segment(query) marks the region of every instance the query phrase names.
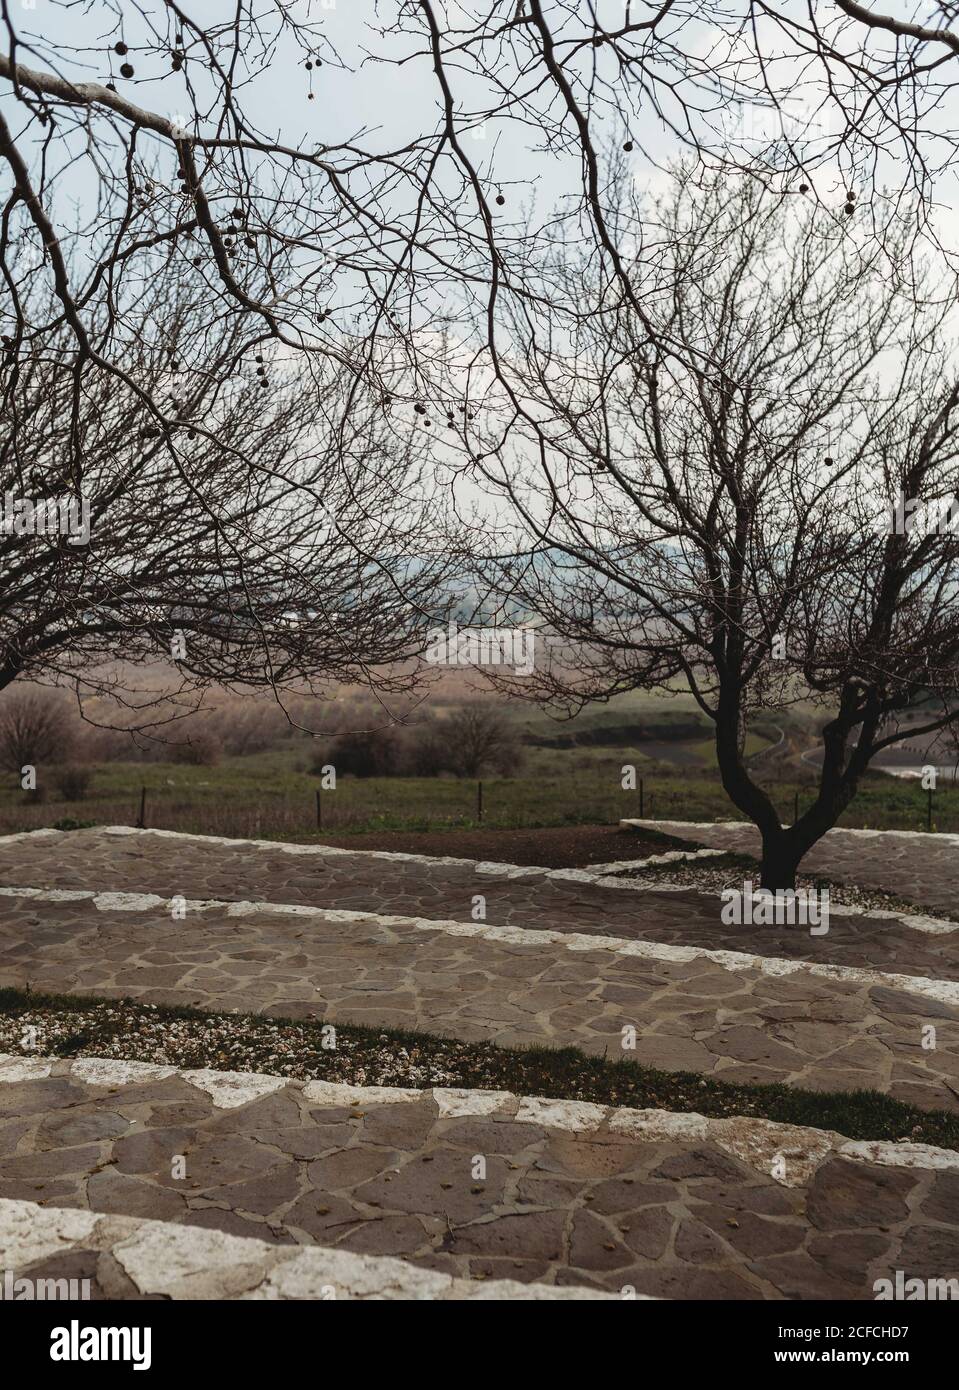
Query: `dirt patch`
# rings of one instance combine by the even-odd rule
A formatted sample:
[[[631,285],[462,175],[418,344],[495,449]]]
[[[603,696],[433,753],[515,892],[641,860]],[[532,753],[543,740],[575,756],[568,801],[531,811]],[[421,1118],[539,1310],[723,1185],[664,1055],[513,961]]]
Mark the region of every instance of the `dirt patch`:
[[[385,831],[321,838],[320,843],[345,849],[376,850],[439,856],[450,856],[552,868],[582,867],[593,863],[640,858],[682,847],[682,841],[668,837],[611,826],[578,825],[551,828],[429,831]]]

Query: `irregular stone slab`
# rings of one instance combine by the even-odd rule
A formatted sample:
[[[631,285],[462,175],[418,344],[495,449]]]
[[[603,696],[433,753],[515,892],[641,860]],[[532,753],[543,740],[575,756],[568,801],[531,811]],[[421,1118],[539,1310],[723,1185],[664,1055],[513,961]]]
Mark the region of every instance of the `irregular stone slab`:
[[[693,1113],[675,1113],[652,1110],[636,1110],[621,1108],[613,1111],[609,1124],[610,1131],[641,1139],[652,1140],[684,1140],[693,1141],[706,1139],[711,1122],[706,1117]]]
[[[503,1112],[515,1107],[515,1098],[510,1092],[468,1090],[461,1088],[433,1088],[431,1093],[438,1106],[440,1118],[450,1118],[472,1116],[484,1116]]]
[[[728,1152],[749,1163],[751,1167],[767,1171],[778,1181],[790,1187],[807,1186],[823,1159],[834,1149],[845,1151],[841,1136],[831,1132],[739,1117],[711,1121],[709,1134]]]
[[[408,1102],[418,1102],[424,1095],[424,1091],[408,1088],[351,1086],[347,1083],[331,1083],[317,1080],[304,1083],[303,1093],[307,1100],[335,1106],[367,1105],[381,1103],[394,1104]]]
[[[591,1131],[600,1127],[608,1112],[608,1107],[585,1102],[547,1099],[536,1097],[523,1097],[520,1102],[515,1119],[576,1132]]]
[[[181,1072],[183,1079],[209,1094],[218,1108],[232,1108],[245,1105],[251,1101],[279,1090],[285,1085],[284,1079],[255,1073],[220,1072],[209,1069],[198,1069]]]
[[[152,1220],[98,1220],[87,1213],[49,1210],[28,1202],[0,1199],[0,1263],[15,1276],[63,1277],[74,1249],[107,1255],[128,1278],[136,1293],[182,1299],[393,1299],[436,1300],[483,1299],[582,1300],[611,1299],[618,1295],[593,1289],[520,1284],[513,1281],[496,1281],[479,1288],[467,1281],[385,1257],[374,1257],[316,1247],[299,1250],[199,1227],[185,1227]],[[91,1260],[85,1267],[94,1272],[100,1266]],[[115,1287],[111,1293],[124,1297]]]
[[[70,1072],[76,1079],[93,1086],[114,1087],[122,1086],[135,1082],[139,1083],[165,1079],[178,1071],[175,1067],[151,1064],[132,1061],[95,1058],[80,1058],[72,1062]]]
[[[51,1069],[51,1059],[27,1057],[0,1053],[0,1082],[15,1083],[49,1076]]]
[[[937,1148],[928,1145],[908,1142],[884,1143],[873,1141],[845,1141],[838,1145],[839,1153],[844,1156],[872,1163],[877,1163],[889,1166],[940,1170],[959,1169],[959,1152]]]
[[[959,1109],[959,987],[959,981],[905,977],[861,969],[617,938],[516,929],[502,942],[482,923],[454,923],[310,909],[308,917],[276,914],[267,903],[238,923],[221,903],[206,907],[194,926],[169,920],[163,911],[105,913],[85,902],[45,905],[42,917],[0,913],[0,982],[59,992],[106,993],[162,1003],[398,1027],[511,1046],[573,1044],[592,1054],[620,1056],[627,1032],[635,1036],[634,1059],[668,1070],[698,1071],[738,1082],[779,1082],[829,1090],[870,1086],[924,1107]],[[920,1046],[930,1020],[936,1027],[936,1049]]]
[[[86,1067],[81,1083],[74,1062],[50,1060],[51,1073],[18,1085],[28,1091],[17,1122],[16,1157],[0,1167],[0,1197],[12,1201],[83,1208],[78,1238],[88,1247],[100,1212],[110,1228],[120,1289],[164,1297],[401,1297],[445,1297],[448,1281],[499,1281],[694,1297],[873,1297],[872,1280],[893,1269],[903,1237],[927,1261],[946,1237],[928,1231],[959,1226],[949,1182],[959,1179],[959,1154],[922,1145],[852,1143],[838,1135],[744,1117],[718,1118],[477,1091],[334,1087],[261,1076],[262,1088],[224,1072],[229,1106],[216,1105],[215,1085],[195,1092],[203,1101],[183,1106],[186,1072],[144,1084],[140,1069],[131,1068],[107,1092],[99,1066]],[[833,1238],[852,1232],[870,1251],[869,1268],[849,1259]],[[49,1263],[77,1248],[57,1235],[53,1245],[28,1248]],[[326,1258],[286,1268],[290,1256],[315,1245]],[[268,1259],[248,1258],[250,1239],[271,1251]],[[68,1076],[74,1088],[66,1108],[58,1090]],[[379,1262],[401,1256],[400,1270]]]
[[[42,1210],[27,1202],[0,1199],[0,1269],[14,1271],[65,1251],[76,1242],[84,1240],[97,1226],[97,1217],[93,1213],[68,1209]]]
[[[827,936],[812,938],[804,931],[786,927],[730,927],[720,921],[720,897],[678,885],[645,886],[643,880],[597,874],[592,870],[550,870],[524,866],[487,864],[460,859],[251,842],[146,831],[92,829],[11,843],[0,837],[0,876],[16,894],[91,892],[102,908],[154,904],[167,913],[172,896],[188,899],[188,917],[218,901],[229,901],[233,917],[255,916],[260,903],[272,902],[283,914],[305,916],[315,907],[426,919],[468,920],[476,893],[486,898],[486,926],[507,930],[524,929],[634,939],[865,968],[933,979],[959,978],[957,926],[920,913],[862,912],[835,908]]]

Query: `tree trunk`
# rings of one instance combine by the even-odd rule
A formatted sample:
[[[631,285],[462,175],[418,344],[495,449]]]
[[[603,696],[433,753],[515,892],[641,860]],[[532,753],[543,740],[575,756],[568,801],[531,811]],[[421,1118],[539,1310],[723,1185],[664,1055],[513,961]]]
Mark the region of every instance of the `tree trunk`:
[[[824,762],[816,801],[795,825],[783,828],[771,798],[751,777],[742,755],[743,724],[739,688],[734,686],[731,695],[722,694],[716,717],[716,750],[722,785],[736,807],[749,817],[760,832],[762,841],[760,886],[771,891],[795,889],[797,870],[806,853],[837,821],[854,796],[862,770],[868,764],[871,744],[860,739],[853,759],[847,761],[846,746],[852,714],[834,721],[824,731]],[[873,736],[877,715],[868,733]]]
[[[760,873],[761,886],[772,891],[795,889],[797,868],[806,850],[789,831],[778,829],[763,834]]]

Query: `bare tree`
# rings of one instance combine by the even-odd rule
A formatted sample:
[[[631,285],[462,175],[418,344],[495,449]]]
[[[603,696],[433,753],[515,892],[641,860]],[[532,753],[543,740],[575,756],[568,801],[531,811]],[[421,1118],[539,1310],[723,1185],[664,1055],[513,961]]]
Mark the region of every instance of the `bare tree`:
[[[606,190],[623,161],[646,177],[667,146],[807,192],[842,217],[850,189],[866,222],[874,181],[917,191],[924,208],[934,179],[956,159],[956,124],[949,103],[959,45],[951,4],[927,0],[909,21],[851,0],[831,5],[735,0],[707,11],[695,0],[382,0],[365,15],[319,9],[305,0],[238,5],[221,17],[166,0],[67,0],[23,11],[2,0],[0,155],[12,183],[0,234],[6,349],[15,361],[37,335],[63,325],[74,343],[76,395],[90,374],[121,372],[122,331],[107,318],[90,327],[98,304],[113,304],[159,250],[202,285],[212,319],[240,324],[245,353],[267,341],[312,360],[336,359],[354,379],[350,396],[391,383],[380,408],[403,410],[404,428],[424,429],[436,331],[456,323],[459,301],[488,307],[484,367],[497,371],[496,302],[502,292],[532,298],[527,272],[550,241],[584,239],[630,294],[628,267],[610,224]],[[399,97],[430,83],[439,114],[406,138],[358,126],[350,138],[331,137],[331,89],[341,102],[351,56],[370,70],[383,69]],[[559,167],[570,174],[559,213],[524,227],[516,213],[543,174]],[[26,324],[18,303],[23,286],[40,274],[57,294],[59,313],[45,325]],[[433,402],[451,413],[457,438],[469,439],[469,400],[460,393]],[[496,168],[496,145],[529,153],[505,177]],[[33,254],[17,264],[9,253],[19,235],[31,235]],[[161,401],[144,398],[161,430],[168,415]],[[275,114],[281,78],[285,109]]]
[[[0,764],[6,770],[20,775],[26,766],[36,768],[62,756],[70,743],[69,704],[61,693],[43,689],[26,689],[15,690],[0,706]]]
[[[944,0],[924,0],[909,18],[851,0],[826,5],[794,0],[772,6],[764,0],[736,0],[706,8],[690,0],[501,0],[413,0],[397,5],[395,22],[383,31],[421,44],[433,65],[443,104],[447,150],[475,187],[484,184],[484,161],[472,162],[462,137],[477,130],[526,129],[533,145],[554,160],[570,155],[581,173],[585,204],[568,210],[568,226],[574,226],[583,206],[601,243],[606,209],[605,147],[611,134],[622,151],[661,165],[663,152],[692,154],[703,163],[808,181],[821,172],[832,187],[868,189],[898,168],[897,182],[928,196],[933,177],[955,161],[956,145],[949,100],[959,57],[959,36],[954,5]]]
[[[132,301],[101,309],[104,332],[124,337],[122,374],[85,374],[77,391],[75,349],[68,326],[36,339],[31,355],[0,366],[8,407],[0,440],[0,489],[4,523],[0,541],[0,689],[22,675],[75,683],[83,696],[123,690],[116,663],[174,662],[181,710],[194,709],[212,681],[281,692],[302,681],[343,678],[389,691],[409,682],[396,663],[416,648],[423,609],[435,601],[437,525],[420,475],[423,458],[407,443],[400,447],[374,404],[342,409],[349,383],[336,363],[317,364],[311,373],[270,349],[247,357],[237,322],[210,320],[208,302],[163,258]],[[44,323],[52,308],[43,295],[22,304],[26,321]],[[148,402],[162,399],[168,416],[158,426]],[[139,708],[133,721],[143,728],[151,717]]]
[[[949,367],[948,314],[954,290],[950,277],[909,278],[910,260],[896,258],[896,225],[886,225],[880,246],[840,230],[804,203],[767,194],[752,180],[680,178],[658,213],[621,207],[623,225],[644,216],[649,254],[632,269],[634,289],[660,330],[653,342],[612,279],[599,277],[575,255],[552,259],[553,300],[578,298],[578,326],[562,343],[546,322],[533,329],[517,317],[509,386],[523,407],[506,434],[490,429],[473,469],[501,512],[506,499],[511,533],[475,537],[492,587],[505,605],[539,615],[551,659],[523,689],[568,711],[628,689],[669,687],[682,678],[714,725],[719,772],[730,799],[762,832],[762,882],[772,888],[791,886],[801,857],[847,808],[870,761],[884,747],[953,722],[959,645],[959,433],[959,383]],[[815,799],[795,825],[786,828],[742,753],[746,731],[758,713],[809,698],[824,712],[823,760]],[[928,711],[919,724],[900,730],[897,718],[920,707]]]
[[[475,778],[490,770],[506,772],[517,765],[519,751],[515,735],[502,711],[489,701],[469,701],[453,711],[440,726],[445,737],[450,764],[460,776]]]
[[[848,0],[831,7],[738,0],[706,14],[693,0],[448,0],[381,0],[355,47],[366,68],[382,67],[401,94],[429,83],[439,110],[420,130],[331,133],[331,82],[346,82],[348,60],[332,40],[331,16],[302,0],[238,6],[219,17],[164,0],[62,0],[34,13],[2,1],[0,156],[11,186],[0,216],[2,403],[18,480],[31,448],[20,424],[41,417],[48,384],[28,403],[40,367],[55,375],[57,480],[78,497],[90,477],[90,429],[115,398],[116,439],[146,444],[130,514],[111,513],[119,551],[94,584],[84,557],[61,558],[54,609],[32,610],[45,570],[17,559],[1,676],[57,658],[74,672],[118,632],[142,634],[136,657],[172,629],[188,628],[190,679],[243,678],[258,664],[274,687],[300,668],[312,675],[348,658],[365,676],[406,645],[383,640],[399,613],[421,608],[426,588],[393,522],[378,532],[376,490],[394,519],[412,490],[376,457],[389,440],[414,454],[437,433],[464,465],[497,443],[483,397],[492,380],[507,423],[525,410],[511,390],[503,325],[548,313],[568,318],[561,333],[578,332],[579,296],[543,304],[542,295],[570,290],[541,276],[543,254],[562,241],[608,286],[659,354],[693,353],[689,366],[707,379],[712,366],[638,295],[610,192],[627,168],[649,175],[665,137],[724,167],[745,168],[765,186],[813,202],[821,215],[879,230],[886,224],[877,182],[918,193],[920,227],[932,182],[956,157],[955,123],[945,105],[959,48],[950,7],[932,0],[908,22]],[[278,393],[280,377],[297,369],[312,379],[326,440],[322,457],[340,460],[337,539],[355,552],[322,591],[298,570],[303,546],[315,564],[321,528],[301,511],[304,477],[273,469],[267,431],[235,404],[244,369]],[[196,601],[183,550],[129,566],[172,478],[185,505],[162,524],[202,541]],[[164,259],[189,301],[204,303],[203,321],[166,345],[169,374],[154,370],[169,312],[159,298],[138,322]],[[533,215],[528,196],[546,169],[570,174],[559,212]],[[243,438],[268,460],[253,482],[244,464],[224,488],[224,444],[235,459]],[[275,116],[279,74],[304,119]],[[180,447],[190,430],[213,448],[201,464]],[[523,153],[504,184],[496,145]],[[306,496],[326,488],[314,473]],[[54,622],[41,640],[40,613]]]
[[[456,361],[427,352],[414,332],[397,346],[404,365],[388,377],[395,402],[408,404],[415,388],[427,417],[444,416],[443,442],[466,463],[490,441],[487,389],[493,381],[505,422],[524,413],[522,397],[510,394],[509,364],[515,316],[543,325],[543,295],[553,290],[539,273],[544,259],[559,245],[577,249],[591,272],[613,284],[649,340],[665,353],[682,350],[635,291],[631,266],[648,249],[642,226],[627,240],[617,220],[615,190],[627,179],[651,187],[676,157],[691,157],[702,170],[747,173],[772,192],[815,203],[818,215],[875,238],[884,234],[889,206],[899,208],[913,238],[937,238],[943,222],[933,212],[933,190],[956,161],[955,78],[959,39],[952,5],[924,0],[908,20],[861,3],[743,0],[705,7],[693,0],[399,0],[381,5],[382,26],[370,45],[370,62],[395,65],[395,81],[422,71],[435,86],[441,116],[427,185],[435,200],[443,199],[461,276],[443,282]],[[563,335],[580,310],[577,295],[549,302],[551,331]],[[697,350],[690,367],[707,370]]]
[[[205,293],[210,319],[233,321],[245,353],[268,341],[311,359],[339,361],[354,376],[354,391],[375,382],[377,354],[395,333],[391,313],[416,317],[425,287],[446,281],[454,261],[438,248],[447,235],[448,209],[433,201],[429,183],[438,143],[435,130],[395,148],[386,137],[364,150],[361,134],[338,143],[326,139],[330,84],[345,68],[329,32],[336,17],[303,0],[253,7],[244,2],[218,17],[163,0],[95,0],[81,7],[67,1],[21,12],[4,0],[0,153],[13,188],[5,203],[0,253],[7,293],[5,342],[15,358],[37,334],[64,324],[74,344],[76,392],[91,373],[122,374],[122,333],[102,317],[95,332],[89,318],[103,302],[112,305],[158,250],[177,262]],[[57,295],[60,312],[44,326],[26,323],[19,307],[20,291],[39,271]],[[30,233],[35,254],[30,260],[10,256],[11,239]],[[159,427],[168,415],[160,401],[146,399]],[[285,94],[282,114],[277,112],[276,92]]]

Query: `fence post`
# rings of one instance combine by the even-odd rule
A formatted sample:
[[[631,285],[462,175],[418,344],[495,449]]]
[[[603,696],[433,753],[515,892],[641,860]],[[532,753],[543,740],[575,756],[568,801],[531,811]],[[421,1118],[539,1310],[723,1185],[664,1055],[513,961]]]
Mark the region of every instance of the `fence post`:
[[[930,834],[932,830],[933,798],[933,790],[930,786],[927,791],[927,830]]]
[[[316,791],[316,818],[317,828],[322,830],[322,806],[321,789],[319,786]]]
[[[477,812],[478,822],[482,824],[483,818],[483,785],[482,781],[478,781],[477,786]]]
[[[639,780],[639,813],[640,819],[644,819],[644,778],[641,776]]]
[[[145,829],[145,816],[146,794],[146,787],[142,785],[141,790],[140,808],[139,817],[136,824],[138,829]]]

